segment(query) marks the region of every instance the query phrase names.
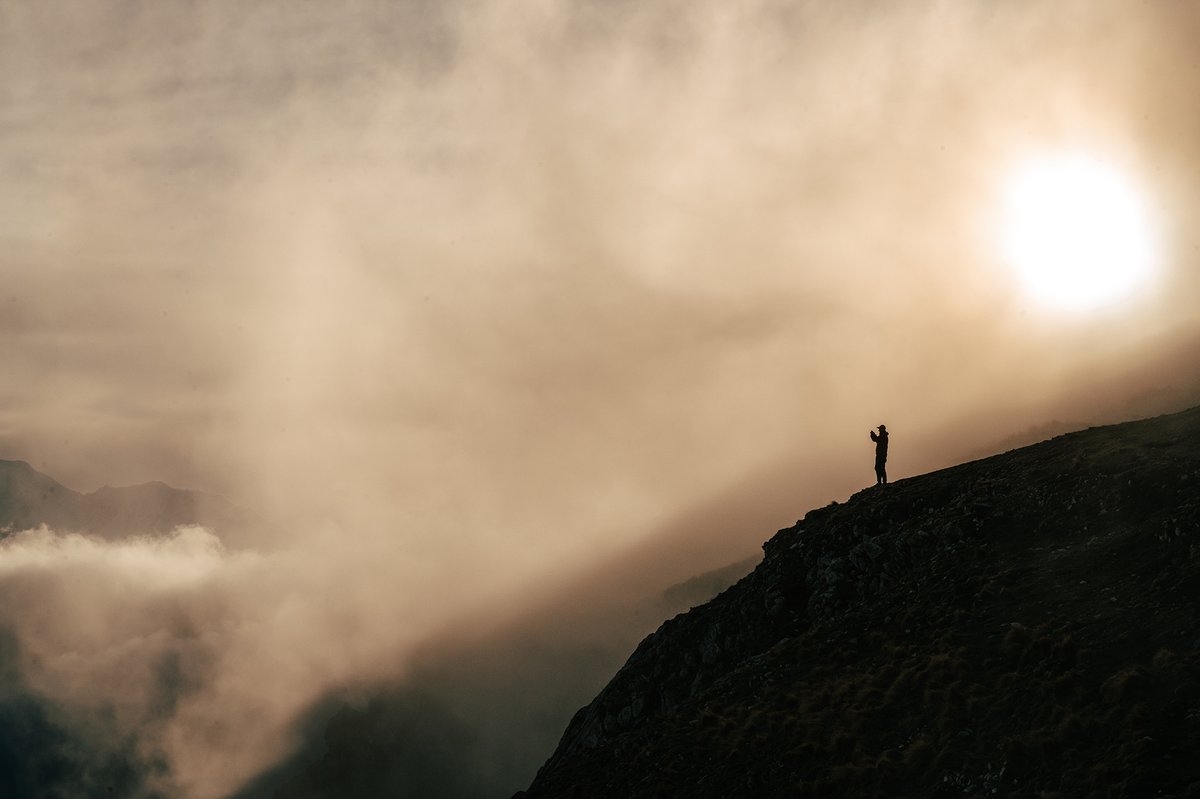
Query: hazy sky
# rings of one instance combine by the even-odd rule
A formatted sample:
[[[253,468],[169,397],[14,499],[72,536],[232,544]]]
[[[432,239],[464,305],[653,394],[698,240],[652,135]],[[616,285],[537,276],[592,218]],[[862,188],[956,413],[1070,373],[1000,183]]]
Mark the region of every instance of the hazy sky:
[[[1036,379],[1191,318],[1197,62],[1191,43],[1200,13],[1181,3],[1044,4],[706,3],[280,3],[0,2],[0,211],[5,303],[0,440],[7,456],[25,458],[78,488],[160,479],[250,497],[247,480],[290,501],[313,491],[437,505],[476,524],[509,514],[609,516],[619,525],[717,486],[780,451],[810,445],[888,418],[897,431],[958,414],[1020,380],[1024,393],[1048,390]],[[1166,254],[1162,289],[1130,312],[1066,321],[1027,307],[996,254],[995,215],[1006,173],[1024,158],[1061,150],[1091,152],[1133,174],[1162,223]]]
[[[797,515],[858,472],[871,483],[868,427],[888,423],[898,477],[1062,415],[1088,422],[1096,409],[1070,405],[1072,380],[1121,371],[1197,339],[1200,152],[1200,6],[1179,2],[743,2],[552,0],[525,2],[0,0],[0,458],[23,459],[79,490],[155,479],[223,493],[254,508],[322,521],[294,529],[301,552],[341,551],[331,574],[412,584],[385,602],[366,588],[367,599],[400,614],[425,587],[471,582],[481,592],[611,553],[771,463],[796,462]],[[1147,206],[1159,244],[1158,277],[1129,302],[1091,314],[1064,314],[1031,302],[1000,257],[999,210],[1006,183],[1024,161],[1080,153],[1122,173]],[[951,452],[916,444],[980,419],[987,421]],[[1166,367],[1163,385],[1123,385],[1113,396],[1196,382]]]

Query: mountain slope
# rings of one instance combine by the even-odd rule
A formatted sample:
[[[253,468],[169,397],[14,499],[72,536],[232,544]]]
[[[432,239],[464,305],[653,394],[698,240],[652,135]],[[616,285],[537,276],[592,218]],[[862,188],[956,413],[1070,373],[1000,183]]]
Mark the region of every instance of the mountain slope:
[[[524,797],[757,796],[1119,796],[1200,795],[1200,614],[1200,453],[1200,408],[1179,414],[1074,433],[1033,446],[859,493],[847,503],[816,510],[764,544],[765,559],[753,573],[709,603],[669,621],[641,644],[605,689],[577,715]]]

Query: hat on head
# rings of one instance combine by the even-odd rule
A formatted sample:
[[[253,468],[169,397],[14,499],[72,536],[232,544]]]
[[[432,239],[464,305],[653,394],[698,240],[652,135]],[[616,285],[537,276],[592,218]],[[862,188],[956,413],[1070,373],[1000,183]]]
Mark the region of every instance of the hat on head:
[[[886,426],[882,424],[878,426],[879,430],[884,431],[886,430]]]

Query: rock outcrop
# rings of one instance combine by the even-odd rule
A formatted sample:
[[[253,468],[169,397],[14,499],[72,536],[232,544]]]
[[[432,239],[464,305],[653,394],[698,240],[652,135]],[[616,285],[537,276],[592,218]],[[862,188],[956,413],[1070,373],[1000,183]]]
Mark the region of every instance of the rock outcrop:
[[[592,703],[580,710],[524,797],[923,796],[1200,796],[1200,534],[1200,408],[1179,414],[1073,433],[1033,446],[861,492],[847,502],[812,511],[764,544],[764,559],[754,572],[707,604],[672,619],[644,641]]]

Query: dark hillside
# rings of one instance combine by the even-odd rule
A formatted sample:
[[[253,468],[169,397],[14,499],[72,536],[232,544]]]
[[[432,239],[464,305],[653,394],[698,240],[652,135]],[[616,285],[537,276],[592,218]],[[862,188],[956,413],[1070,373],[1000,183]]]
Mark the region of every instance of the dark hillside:
[[[1183,413],[1073,433],[1026,448],[861,492],[846,502],[814,511],[764,544],[765,559],[754,572],[707,604],[669,621],[643,642],[598,697],[578,713],[524,797],[1043,796],[1200,796],[1200,549],[1200,408]]]

